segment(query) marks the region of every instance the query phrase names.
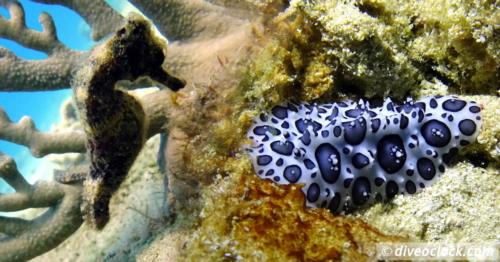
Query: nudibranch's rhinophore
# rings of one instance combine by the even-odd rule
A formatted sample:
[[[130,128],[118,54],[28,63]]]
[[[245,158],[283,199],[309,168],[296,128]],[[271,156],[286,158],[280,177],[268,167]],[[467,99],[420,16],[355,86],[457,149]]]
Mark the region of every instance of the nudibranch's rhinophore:
[[[289,103],[285,106],[275,106],[270,114],[261,114],[247,133],[253,143],[247,150],[252,158],[254,168],[261,178],[270,179],[280,184],[304,184],[303,190],[309,207],[325,207],[336,213],[367,205],[375,201],[390,199],[399,193],[413,194],[430,185],[444,172],[451,159],[461,147],[468,145],[476,139],[481,127],[480,107],[474,102],[467,102],[452,96],[438,96],[425,98],[416,102],[409,100],[402,105],[397,105],[387,98],[382,107],[374,108],[370,107],[368,102],[343,102],[328,104]]]

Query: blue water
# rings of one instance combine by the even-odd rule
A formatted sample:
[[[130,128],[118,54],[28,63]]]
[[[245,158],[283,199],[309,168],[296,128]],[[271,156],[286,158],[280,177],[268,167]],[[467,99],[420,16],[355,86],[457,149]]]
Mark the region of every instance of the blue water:
[[[34,92],[0,92],[0,105],[7,113],[12,121],[17,122],[22,116],[27,115],[33,119],[38,129],[42,131],[48,131],[52,125],[57,123],[60,119],[59,112],[59,108],[62,102],[71,96],[71,89],[67,89],[56,91]],[[38,18],[41,12],[47,12],[52,16],[56,25],[58,38],[69,47],[76,50],[88,50],[95,44],[90,37],[90,27],[78,14],[71,10],[61,6],[40,4],[25,0],[18,1],[24,6],[26,14],[26,23],[28,27],[41,31],[42,29],[38,21]],[[0,141],[0,151],[14,158],[22,174],[30,181],[36,180],[35,171],[42,166],[47,165],[47,161],[43,159],[37,159],[31,156],[28,149],[24,147],[4,141]],[[24,47],[12,41],[0,38],[0,46],[8,48],[18,56],[25,59],[43,59],[47,56],[44,53]],[[0,192],[4,193],[11,190],[3,181],[0,181]],[[0,13],[3,17],[10,18],[7,10],[0,7]],[[50,177],[52,174],[44,174],[44,177]]]

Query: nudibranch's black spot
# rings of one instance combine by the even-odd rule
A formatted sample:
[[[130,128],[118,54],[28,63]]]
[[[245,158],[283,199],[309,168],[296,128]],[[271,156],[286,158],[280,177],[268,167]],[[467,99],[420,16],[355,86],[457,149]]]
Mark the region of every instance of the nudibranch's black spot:
[[[376,186],[380,186],[386,181],[382,178],[378,177],[376,177],[374,181],[374,182]]]
[[[273,175],[275,172],[273,169],[271,169],[267,171],[265,175],[266,177],[269,176]]]
[[[449,115],[447,119],[448,119],[448,121],[452,122],[454,118],[453,117],[452,115]]]
[[[372,133],[376,133],[379,128],[381,123],[380,119],[371,119],[371,125]]]
[[[422,102],[418,102],[414,104],[414,106],[421,109],[421,111],[425,111],[426,109],[426,104]]]
[[[390,103],[388,103],[386,107],[388,111],[394,111],[394,105],[391,101]]]
[[[353,145],[357,145],[359,144],[364,140],[366,131],[366,120],[363,118],[359,118],[356,120],[354,120],[347,123],[342,123],[342,127],[343,126],[345,131],[344,134],[344,138],[347,143]]]
[[[281,126],[282,128],[287,129],[289,128],[289,123],[286,121],[284,121]]]
[[[377,113],[373,111],[367,110],[369,111],[367,111],[370,117],[376,117],[377,115]]]
[[[318,123],[318,122],[310,120],[308,120],[300,119],[296,121],[295,124],[297,128],[300,133],[304,133],[304,131],[306,131],[308,126],[312,126],[313,127],[313,131],[316,132],[322,128],[321,124]]]
[[[476,130],[476,125],[473,120],[468,119],[467,119],[460,121],[459,126],[459,128],[460,132],[467,136],[471,136]]]
[[[261,136],[266,135],[267,132],[271,133],[271,134],[276,136],[281,134],[280,130],[271,126],[265,125],[263,126],[258,126],[253,129],[254,134]]]
[[[413,105],[412,104],[407,102],[407,103],[404,104],[403,107],[404,112],[408,114],[409,113],[410,113],[413,108]]]
[[[444,165],[440,165],[439,164],[438,169],[441,173],[444,173],[445,171],[445,166]]]
[[[276,163],[277,166],[282,166],[284,162],[285,161],[281,158],[277,160]]]
[[[311,140],[309,131],[306,130],[303,134],[303,135],[300,139],[304,145],[308,146],[309,144],[310,146]]]
[[[331,121],[335,119],[336,117],[337,119],[338,113],[338,108],[336,107],[335,106],[332,110],[332,111],[331,115],[327,117],[327,120]]]
[[[482,117],[478,116],[477,115],[476,120],[480,121],[478,120],[481,120],[481,118]]]
[[[267,131],[268,132],[276,136],[276,135],[280,135],[281,133],[279,130],[273,127],[266,125],[262,126],[258,126],[253,129],[253,133],[254,133],[257,135],[266,135]]]
[[[327,112],[324,108],[319,108],[318,111],[318,113],[323,114]]]
[[[285,168],[283,175],[287,181],[288,181],[291,183],[295,183],[299,180],[302,173],[302,172],[299,166],[295,165],[290,165]]]
[[[436,171],[435,167],[433,163],[430,159],[423,157],[417,161],[417,169],[420,176],[426,180],[432,180],[434,177],[436,173]]]
[[[469,109],[470,112],[473,113],[479,113],[481,111],[480,107],[476,106],[471,106]]]
[[[377,160],[380,164],[381,168],[389,174],[393,174],[397,172],[404,166],[406,159],[406,152],[403,143],[402,139],[397,135],[386,135],[378,142],[377,147]]]
[[[327,130],[323,130],[321,133],[322,137],[324,138],[328,137],[329,133]]]
[[[324,180],[328,183],[335,183],[340,175],[341,167],[341,158],[339,153],[337,149],[328,143],[324,143],[317,148],[315,154],[317,164],[318,163],[321,174]]]
[[[266,115],[262,113],[262,115],[261,113],[259,119],[260,117],[260,120],[264,122],[268,120],[267,116]]]
[[[411,114],[411,117],[414,118],[415,118],[417,114],[414,110]]]
[[[419,183],[420,188],[425,188],[425,184],[421,183]]]
[[[261,166],[263,166],[267,165],[272,161],[272,157],[268,155],[261,155],[263,156],[258,156],[257,160],[257,164]]]
[[[458,149],[454,147],[455,148],[451,148],[448,153],[445,154],[444,153],[442,158],[444,163],[448,165],[450,165],[455,158],[458,154]]]
[[[298,110],[293,104],[289,103],[288,102],[287,108],[291,111],[298,112]]]
[[[276,118],[272,118],[271,121],[272,123],[277,124],[279,122]]]
[[[340,107],[344,107],[342,108],[349,106],[344,102],[339,102],[336,104]]]
[[[431,146],[438,147],[443,147],[447,145],[450,141],[451,137],[450,129],[443,123],[437,120],[430,120],[423,125],[420,130],[422,135],[427,143]]]
[[[386,190],[385,188],[387,198],[389,199],[394,197],[394,196],[398,194],[399,190],[398,184],[395,182],[391,180],[386,183]]]
[[[274,178],[273,176],[273,179],[275,182],[279,182],[280,181],[280,177],[279,176],[275,176]]]
[[[427,155],[432,156],[433,155],[433,151],[429,149],[427,149],[426,152]]]
[[[406,191],[410,194],[414,194],[416,191],[416,185],[411,181],[407,181],[405,185]]]
[[[408,126],[409,120],[406,116],[402,115],[401,114],[400,125],[400,129],[404,129]]]
[[[335,193],[334,197],[331,200],[328,206],[328,209],[331,211],[329,212],[335,213],[339,207],[341,198],[341,195],[339,193]]]
[[[350,185],[353,180],[352,178],[349,178],[345,179],[343,183],[345,188],[349,188]]]
[[[462,146],[466,146],[470,144],[470,142],[465,140],[460,140],[460,145]]]
[[[262,148],[260,149],[259,149],[258,153],[263,153],[264,151],[264,149]]]
[[[424,112],[423,111],[419,111],[418,114],[418,121],[419,123],[423,121],[424,117]]]
[[[408,145],[410,149],[412,149],[416,146],[412,143],[408,143],[410,144]]]
[[[369,158],[364,155],[365,154],[360,153],[356,153],[352,158],[352,162],[353,166],[359,169],[361,169],[367,165],[369,164]]]
[[[260,175],[262,175],[264,171],[265,170],[259,170],[258,173]]]
[[[353,109],[351,109],[346,111],[346,116],[353,118],[356,118],[361,115],[364,111],[364,110],[357,108]]]
[[[442,105],[443,109],[444,109],[451,112],[457,112],[461,110],[465,107],[466,103],[465,101],[457,99],[447,99]]]
[[[315,165],[311,160],[306,158],[305,160],[304,158],[304,163],[307,169],[312,169],[316,166]]]
[[[280,106],[275,106],[272,110],[272,114],[278,118],[282,120],[288,117],[287,108]]]
[[[350,168],[348,166],[346,169],[347,173],[351,174],[352,172]]]
[[[358,177],[354,182],[352,189],[352,199],[354,204],[358,205],[362,205],[366,203],[370,196],[371,191],[371,187],[370,182],[366,177]]]
[[[338,126],[336,126],[335,128],[334,126],[333,133],[335,137],[339,137],[341,134],[341,128]]]
[[[399,123],[399,119],[398,118],[394,118],[393,121],[394,124],[398,124]]]
[[[410,169],[408,169],[407,171],[406,169],[406,173],[408,176],[412,176],[414,174],[414,170]]]
[[[342,152],[347,155],[347,154],[351,153],[350,152],[349,148],[345,147],[342,149]]]
[[[313,202],[317,201],[320,195],[320,188],[318,184],[316,183],[312,183],[309,187],[307,191],[307,199],[309,202]]]
[[[437,106],[437,101],[433,98],[431,98],[430,103],[430,107],[432,108],[436,108]]]
[[[271,143],[271,149],[275,152],[279,154],[290,156],[292,154],[294,147],[293,143],[292,143],[288,141],[283,142],[279,141],[276,141]]]

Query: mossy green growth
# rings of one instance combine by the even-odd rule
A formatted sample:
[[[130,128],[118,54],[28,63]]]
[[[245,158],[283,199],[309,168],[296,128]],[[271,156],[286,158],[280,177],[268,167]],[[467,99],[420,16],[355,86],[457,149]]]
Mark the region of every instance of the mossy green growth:
[[[491,1],[471,1],[453,0],[449,1],[357,0],[345,1],[319,0],[313,2],[293,1],[277,30],[279,40],[270,44],[256,61],[253,69],[248,72],[252,90],[247,94],[261,104],[275,104],[287,99],[311,100],[345,94],[357,97],[379,98],[389,96],[400,99],[408,95],[417,96],[450,93],[494,94],[500,84],[498,77],[500,52],[498,34],[498,6]]]

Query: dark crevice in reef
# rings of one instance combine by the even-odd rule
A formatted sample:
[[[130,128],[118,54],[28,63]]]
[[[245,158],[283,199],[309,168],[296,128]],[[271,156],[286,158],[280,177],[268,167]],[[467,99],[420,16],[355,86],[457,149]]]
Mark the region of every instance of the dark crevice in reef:
[[[432,60],[428,60],[424,62],[421,62],[413,61],[413,65],[421,71],[423,76],[425,80],[432,82],[434,78],[438,79],[440,81],[444,84],[449,87],[455,87],[456,83],[451,79],[437,70],[438,63]]]
[[[465,155],[465,159],[475,167],[486,168],[489,166],[490,162],[490,158],[486,152],[474,152]]]
[[[376,18],[383,14],[383,9],[372,4],[363,2],[359,2],[354,5],[362,12],[365,13],[370,16],[374,18]]]

